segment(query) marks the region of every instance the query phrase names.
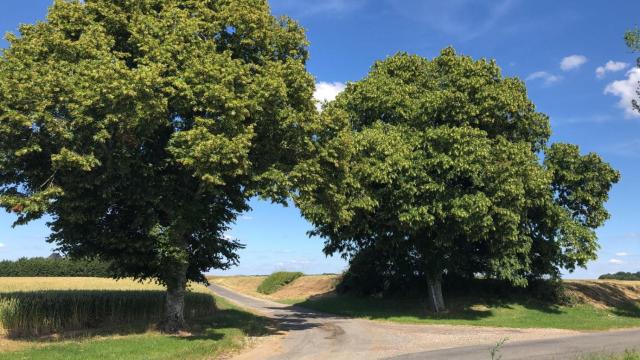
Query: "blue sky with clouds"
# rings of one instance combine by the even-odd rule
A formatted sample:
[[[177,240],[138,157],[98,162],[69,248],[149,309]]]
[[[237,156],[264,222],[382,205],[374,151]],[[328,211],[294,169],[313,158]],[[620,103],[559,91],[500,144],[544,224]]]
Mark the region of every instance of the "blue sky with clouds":
[[[607,271],[640,271],[640,114],[631,111],[631,102],[640,77],[640,71],[634,68],[636,56],[627,50],[622,39],[624,31],[640,23],[640,2],[633,0],[567,0],[563,1],[489,0],[271,0],[274,14],[286,14],[300,21],[306,29],[311,45],[311,58],[308,68],[318,81],[317,98],[330,99],[349,81],[356,81],[364,76],[373,62],[403,50],[427,57],[436,56],[442,48],[452,45],[461,53],[475,57],[495,58],[506,76],[516,76],[525,80],[531,97],[539,110],[551,116],[553,140],[579,144],[584,152],[596,151],[622,172],[622,181],[613,189],[608,206],[613,218],[598,232],[602,247],[598,261],[591,262],[587,270],[579,270],[567,277],[590,278]],[[311,228],[295,209],[253,200],[253,211],[241,217],[228,234],[248,244],[241,254],[241,265],[227,273],[257,274],[280,269],[300,270],[309,273],[336,272],[344,269],[345,263],[340,258],[326,258],[322,253],[322,240],[308,238],[305,233]],[[0,259],[50,254],[52,246],[44,241],[48,231],[43,221],[11,230],[12,215],[0,214]],[[50,0],[1,0],[0,5],[0,31],[15,31],[19,23],[29,23],[43,18]]]

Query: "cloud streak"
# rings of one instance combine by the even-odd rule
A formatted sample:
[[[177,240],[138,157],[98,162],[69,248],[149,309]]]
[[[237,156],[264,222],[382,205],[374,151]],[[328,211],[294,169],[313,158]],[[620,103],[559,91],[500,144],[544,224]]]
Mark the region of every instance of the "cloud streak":
[[[409,19],[420,23],[424,23],[435,30],[464,41],[479,37],[492,30],[502,18],[506,16],[514,6],[515,0],[478,1],[468,0],[406,0],[402,1],[392,0],[387,0],[387,4],[396,12]]]
[[[351,12],[358,9],[364,5],[367,0],[324,0],[320,1],[314,0],[280,0],[274,4],[274,8],[292,16],[295,18],[300,17],[305,17],[323,14],[339,15]]]
[[[545,85],[549,86],[561,80],[563,78],[562,77],[555,75],[552,74],[545,71],[538,71],[531,74],[525,79],[526,81],[541,80]]]

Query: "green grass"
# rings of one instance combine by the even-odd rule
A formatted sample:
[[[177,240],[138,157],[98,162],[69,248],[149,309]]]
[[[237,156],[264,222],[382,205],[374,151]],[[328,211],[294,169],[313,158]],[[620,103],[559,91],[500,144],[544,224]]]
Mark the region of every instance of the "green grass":
[[[216,314],[190,324],[192,335],[188,336],[168,336],[156,333],[132,334],[134,335],[121,334],[102,337],[93,337],[82,340],[66,341],[60,343],[34,344],[33,348],[12,352],[0,352],[0,360],[9,359],[67,359],[71,360],[80,359],[201,359],[219,358],[221,354],[231,352],[242,348],[246,335],[259,336],[269,333],[270,320],[242,311],[219,298],[215,298],[219,308]]]
[[[257,291],[263,294],[272,294],[274,293],[284,286],[292,282],[303,275],[301,272],[275,272],[263,280],[263,282],[258,286]]]
[[[166,293],[158,290],[43,290],[37,291],[0,293],[0,331],[12,337],[31,337],[63,332],[81,330],[141,322],[148,324],[160,321],[163,313]],[[185,315],[187,319],[196,319],[214,314],[216,307],[215,300],[211,294],[188,292],[185,298]]]
[[[464,298],[449,299],[449,312],[445,314],[434,314],[427,311],[427,304],[418,298],[379,298],[343,295],[339,296],[319,298],[298,303],[302,306],[324,312],[353,317],[390,321],[403,323],[464,325],[527,328],[552,328],[582,330],[602,330],[614,328],[635,327],[640,326],[640,307],[636,306],[622,309],[605,310],[584,304],[568,307],[550,305],[527,299],[518,299],[510,301],[481,301]]]
[[[580,359],[582,360],[640,360],[640,352],[633,350],[627,350],[622,354],[598,354],[585,356]]]

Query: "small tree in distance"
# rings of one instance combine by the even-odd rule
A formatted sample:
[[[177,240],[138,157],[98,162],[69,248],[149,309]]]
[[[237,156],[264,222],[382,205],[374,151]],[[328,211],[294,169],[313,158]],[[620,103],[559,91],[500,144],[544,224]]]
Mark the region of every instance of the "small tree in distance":
[[[50,9],[46,21],[20,26],[20,36],[8,35],[9,47],[0,56],[0,206],[19,215],[15,225],[25,224],[46,214],[51,215],[49,241],[59,245],[59,250],[73,257],[98,257],[109,262],[116,275],[158,280],[167,286],[166,316],[162,328],[173,333],[184,327],[184,296],[187,280],[206,281],[202,273],[210,268],[225,269],[237,263],[240,243],[223,235],[239,213],[247,210],[249,196],[261,195],[281,202],[287,195],[287,173],[308,146],[304,133],[316,113],[312,99],[314,80],[305,69],[307,42],[303,31],[292,19],[272,17],[266,0],[155,0],[125,1],[103,0],[70,1],[56,0]]]
[[[516,78],[503,78],[495,62],[460,56],[450,47],[432,60],[402,53],[376,63],[367,77],[349,86],[321,112],[325,125],[314,137],[319,156],[299,164],[297,171],[299,190],[294,199],[304,215],[315,227],[312,234],[324,237],[326,254],[340,253],[349,258],[364,250],[385,253],[405,251],[403,264],[417,264],[410,272],[423,274],[432,309],[437,312],[446,309],[441,288],[444,274],[471,276],[478,274],[525,286],[530,279],[545,276],[558,277],[561,268],[572,270],[595,258],[598,245],[594,230],[609,217],[604,205],[612,184],[618,182],[619,174],[595,154],[581,155],[577,146],[566,144],[546,145],[551,131],[547,116],[537,111],[527,96],[524,83]]]

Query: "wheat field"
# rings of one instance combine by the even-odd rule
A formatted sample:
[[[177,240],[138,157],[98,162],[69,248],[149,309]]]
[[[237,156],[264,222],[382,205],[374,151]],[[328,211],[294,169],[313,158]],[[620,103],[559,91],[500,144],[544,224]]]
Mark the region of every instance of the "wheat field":
[[[12,337],[32,337],[64,332],[138,323],[146,323],[150,324],[160,321],[163,315],[165,294],[164,287],[152,282],[139,282],[128,279],[116,280],[100,278],[21,278],[0,278],[0,333]],[[185,317],[190,318],[199,318],[213,314],[216,309],[214,297],[204,285],[194,283],[189,285],[189,290],[185,298]]]
[[[57,290],[164,290],[166,289],[162,286],[150,281],[141,282],[130,279],[124,279],[116,280],[105,278],[77,277],[0,277],[0,293],[26,291]],[[193,292],[210,293],[204,285],[196,283],[189,283],[189,290]]]

